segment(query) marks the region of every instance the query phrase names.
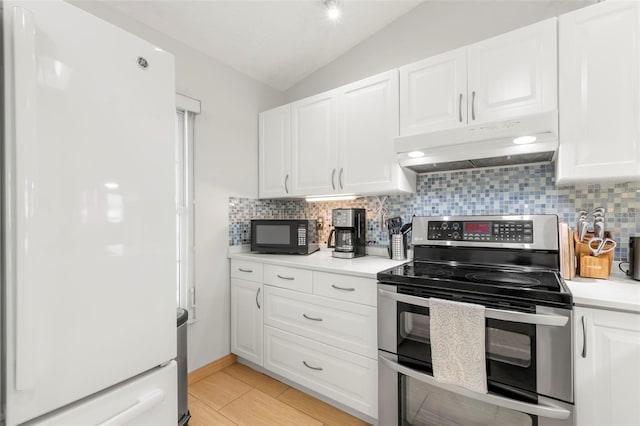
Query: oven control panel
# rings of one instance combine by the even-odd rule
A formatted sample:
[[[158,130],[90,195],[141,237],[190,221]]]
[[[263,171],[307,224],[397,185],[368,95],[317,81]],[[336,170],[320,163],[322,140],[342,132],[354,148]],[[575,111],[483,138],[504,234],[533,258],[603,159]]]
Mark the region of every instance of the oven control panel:
[[[428,239],[440,241],[468,241],[506,243],[522,243],[533,244],[533,221],[529,220],[518,220],[502,221],[499,220],[495,221],[428,221]]]

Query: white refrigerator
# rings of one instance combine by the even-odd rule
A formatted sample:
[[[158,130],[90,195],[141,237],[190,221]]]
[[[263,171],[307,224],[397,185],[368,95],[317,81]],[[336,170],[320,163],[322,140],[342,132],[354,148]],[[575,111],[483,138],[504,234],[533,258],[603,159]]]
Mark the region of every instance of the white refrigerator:
[[[175,140],[174,120],[175,108],[174,61],[172,55],[61,0],[33,1],[2,1],[3,90],[2,167],[2,264],[2,411],[6,425],[30,424],[80,426],[99,424],[166,425],[177,424],[176,329],[176,275]]]

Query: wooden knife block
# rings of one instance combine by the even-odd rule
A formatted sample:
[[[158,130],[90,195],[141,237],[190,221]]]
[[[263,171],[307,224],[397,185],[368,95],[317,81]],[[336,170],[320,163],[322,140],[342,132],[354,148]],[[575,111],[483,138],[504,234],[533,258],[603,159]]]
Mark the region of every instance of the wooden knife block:
[[[613,260],[614,251],[607,252],[595,257],[589,247],[587,243],[589,239],[594,237],[593,233],[588,232],[585,237],[584,242],[578,241],[578,233],[574,232],[575,253],[578,260],[576,263],[577,265],[577,272],[581,277],[598,278],[608,278],[611,272]],[[613,239],[611,234],[609,232],[605,232],[605,238]]]

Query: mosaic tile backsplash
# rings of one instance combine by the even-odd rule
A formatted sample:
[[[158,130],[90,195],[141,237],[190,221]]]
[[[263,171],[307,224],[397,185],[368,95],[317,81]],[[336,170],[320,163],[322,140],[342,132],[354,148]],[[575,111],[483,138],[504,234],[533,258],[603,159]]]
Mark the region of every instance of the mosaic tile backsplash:
[[[593,208],[601,206],[606,208],[606,230],[610,231],[619,244],[615,251],[615,260],[627,259],[629,236],[640,233],[640,183],[602,184],[562,187],[554,186],[554,164],[537,164],[492,169],[468,170],[418,175],[416,194],[365,197],[350,201],[315,202],[309,203],[303,200],[262,200],[233,197],[229,199],[229,245],[249,244],[250,240],[250,219],[321,219],[325,225],[319,232],[320,243],[325,244],[331,228],[331,212],[333,208],[352,207],[366,208],[367,212],[367,239],[370,246],[385,247],[389,244],[384,222],[388,217],[401,216],[403,223],[410,222],[412,216],[519,214],[557,214],[560,220],[574,227],[579,209],[591,212]]]

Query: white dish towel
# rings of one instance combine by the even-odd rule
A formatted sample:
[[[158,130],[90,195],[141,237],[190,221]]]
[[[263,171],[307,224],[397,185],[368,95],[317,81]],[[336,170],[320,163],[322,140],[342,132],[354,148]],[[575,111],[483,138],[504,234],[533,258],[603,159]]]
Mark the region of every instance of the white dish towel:
[[[448,301],[434,298],[430,298],[430,329],[432,362],[434,378],[440,382],[457,385],[481,393],[487,393],[486,361],[485,350],[485,308],[481,305]]]

